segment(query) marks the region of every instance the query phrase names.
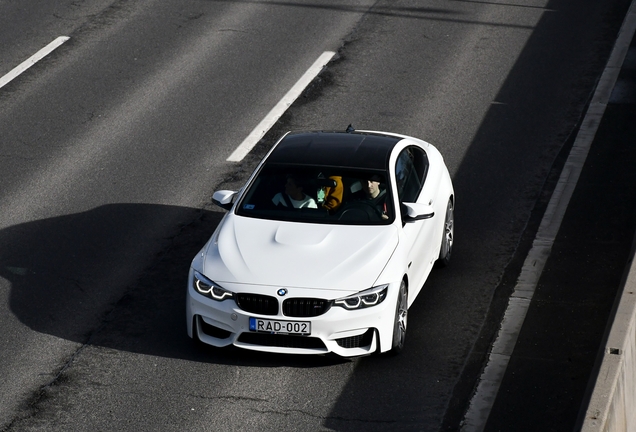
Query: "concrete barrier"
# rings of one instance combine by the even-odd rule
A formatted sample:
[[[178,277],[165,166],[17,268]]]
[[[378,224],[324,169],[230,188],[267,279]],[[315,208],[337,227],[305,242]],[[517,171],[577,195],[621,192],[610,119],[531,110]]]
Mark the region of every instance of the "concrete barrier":
[[[636,266],[634,262],[632,252],[632,258],[628,268],[618,306],[605,347],[599,372],[585,416],[582,427],[583,432],[593,432],[636,431]]]
[[[636,245],[635,238],[629,262],[626,269],[615,312],[600,361],[600,366],[587,407],[581,407],[586,413],[578,422],[583,432],[636,432],[636,264],[634,260]],[[604,75],[616,76],[624,61],[636,29],[636,0],[633,0],[622,26]],[[615,78],[604,83],[614,88]],[[599,86],[604,85],[602,78]]]

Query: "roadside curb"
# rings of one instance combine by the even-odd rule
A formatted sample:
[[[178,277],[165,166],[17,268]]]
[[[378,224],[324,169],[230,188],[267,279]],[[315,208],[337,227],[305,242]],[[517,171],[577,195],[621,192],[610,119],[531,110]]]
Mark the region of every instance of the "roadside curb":
[[[624,273],[611,326],[601,355],[596,362],[600,364],[588,406],[582,405],[581,410],[586,409],[581,430],[585,432],[602,431],[627,431],[636,430],[636,267],[634,260],[636,249],[636,236],[632,245],[630,257]],[[631,45],[636,29],[636,1],[633,1],[623,24],[615,47],[608,63],[608,71],[611,67],[612,78],[618,76]],[[611,83],[602,79],[599,86]]]

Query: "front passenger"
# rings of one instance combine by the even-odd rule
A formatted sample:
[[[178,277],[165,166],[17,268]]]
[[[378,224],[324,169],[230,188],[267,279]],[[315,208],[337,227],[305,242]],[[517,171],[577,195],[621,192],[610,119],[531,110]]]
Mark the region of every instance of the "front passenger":
[[[273,197],[272,201],[276,206],[281,205],[290,208],[318,208],[315,200],[303,192],[303,186],[294,176],[288,175],[286,179],[285,188],[285,193],[278,193]]]

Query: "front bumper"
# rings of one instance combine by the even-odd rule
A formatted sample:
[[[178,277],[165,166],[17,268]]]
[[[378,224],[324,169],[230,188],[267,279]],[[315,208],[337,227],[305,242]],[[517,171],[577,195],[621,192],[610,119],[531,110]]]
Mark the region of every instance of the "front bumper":
[[[313,317],[290,317],[283,315],[280,307],[277,315],[260,315],[242,310],[234,300],[215,301],[198,293],[192,285],[192,269],[188,284],[186,312],[188,335],[197,338],[203,343],[218,347],[233,345],[241,348],[265,352],[299,354],[320,354],[333,353],[345,357],[361,356],[371,354],[377,351],[384,352],[391,348],[396,305],[399,283],[389,285],[387,296],[383,302],[371,307],[355,310],[347,310],[338,306],[333,306],[322,315]],[[311,323],[311,334],[304,336],[250,331],[249,322],[250,317],[254,318]],[[241,286],[242,291],[259,294],[276,292],[276,288],[257,286]],[[316,297],[316,290],[293,289],[293,295]]]

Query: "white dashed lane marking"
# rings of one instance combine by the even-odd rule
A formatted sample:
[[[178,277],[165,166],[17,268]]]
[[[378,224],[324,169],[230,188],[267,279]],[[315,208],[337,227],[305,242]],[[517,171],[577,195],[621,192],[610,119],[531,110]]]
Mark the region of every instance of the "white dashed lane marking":
[[[41,60],[68,40],[70,38],[66,36],[60,36],[30,57],[30,58],[26,60],[0,79],[0,88],[3,87],[39,61]]]
[[[325,66],[334,56],[335,52],[328,51],[323,53],[279,102],[253,130],[248,136],[230,156],[226,161],[233,162],[240,162],[263,137],[285,112],[311,82],[322,70]]]

